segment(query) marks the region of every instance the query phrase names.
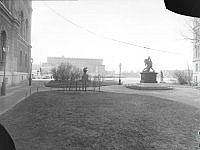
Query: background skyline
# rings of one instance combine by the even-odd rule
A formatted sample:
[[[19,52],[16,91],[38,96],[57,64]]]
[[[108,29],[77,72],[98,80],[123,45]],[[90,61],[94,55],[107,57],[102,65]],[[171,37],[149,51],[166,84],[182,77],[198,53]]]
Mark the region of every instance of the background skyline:
[[[188,65],[192,67],[193,46],[191,41],[184,40],[183,34],[189,34],[186,25],[191,18],[173,13],[165,9],[164,1],[152,0],[151,2],[144,0],[106,0],[99,1],[97,0],[80,0],[78,1],[33,1],[32,32],[32,56],[34,60],[34,64],[38,64],[42,62],[46,62],[46,58],[49,56],[62,57],[60,56],[79,58],[100,58],[104,60],[104,65],[106,65],[106,70],[113,70],[118,71],[120,62],[122,65],[122,71],[141,71],[144,67],[144,60],[149,56],[151,56],[153,63],[153,68],[158,72],[161,70],[187,69]],[[126,42],[156,49],[156,51],[137,47],[121,42]],[[157,51],[157,49],[161,50],[166,52]]]

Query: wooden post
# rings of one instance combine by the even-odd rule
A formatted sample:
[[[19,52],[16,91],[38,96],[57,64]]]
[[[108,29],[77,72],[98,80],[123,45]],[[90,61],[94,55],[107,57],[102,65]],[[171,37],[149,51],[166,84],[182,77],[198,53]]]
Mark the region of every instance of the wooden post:
[[[92,84],[93,90],[94,92],[95,90],[95,80],[94,79],[96,78],[93,78]]]
[[[71,84],[71,79],[69,82],[69,90],[70,92]]]
[[[100,73],[98,76],[98,81],[99,91],[100,93]]]

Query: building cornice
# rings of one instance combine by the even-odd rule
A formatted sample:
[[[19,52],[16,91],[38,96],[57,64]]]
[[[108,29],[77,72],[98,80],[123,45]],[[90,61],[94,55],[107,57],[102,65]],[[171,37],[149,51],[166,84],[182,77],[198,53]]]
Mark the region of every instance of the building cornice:
[[[194,45],[196,46],[200,45],[200,44],[199,40],[198,42],[195,42]]]
[[[194,62],[200,61],[200,58],[194,58],[193,61]]]
[[[19,40],[28,47],[31,48],[32,48],[31,44],[28,42],[18,34]]]
[[[20,23],[12,14],[5,6],[0,0],[0,12],[2,12],[2,14],[8,18],[10,22],[16,24],[18,27],[20,24]]]

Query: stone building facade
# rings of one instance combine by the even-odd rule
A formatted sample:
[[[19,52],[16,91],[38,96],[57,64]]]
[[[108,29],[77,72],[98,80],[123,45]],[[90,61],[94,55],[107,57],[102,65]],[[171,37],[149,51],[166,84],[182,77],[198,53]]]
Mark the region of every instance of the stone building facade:
[[[47,62],[42,64],[42,66],[41,66],[43,70],[47,70],[49,71],[54,67],[56,67],[62,63],[69,63],[78,68],[83,69],[85,67],[89,68],[88,69],[88,72],[86,72],[92,75],[95,75],[99,74],[104,75],[105,73],[105,65],[103,65],[103,59],[99,59],[83,58],[74,58],[58,57],[47,57]]]
[[[194,21],[193,25],[194,37],[193,55],[193,80],[195,83],[200,84],[200,19],[195,18]]]
[[[6,80],[8,85],[13,85],[20,82],[20,81],[25,80],[27,79],[30,71],[31,46],[31,24],[32,8],[32,4],[31,0],[0,0],[0,84],[3,80],[4,68],[5,65],[5,72]]]

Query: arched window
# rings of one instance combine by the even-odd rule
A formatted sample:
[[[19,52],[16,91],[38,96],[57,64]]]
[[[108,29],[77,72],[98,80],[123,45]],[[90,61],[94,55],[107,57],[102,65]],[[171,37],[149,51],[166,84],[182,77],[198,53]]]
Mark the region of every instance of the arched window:
[[[0,43],[1,41],[0,46],[0,61],[1,63],[4,62],[5,57],[6,43],[7,37],[6,36],[6,32],[4,31],[2,31],[0,37]]]

